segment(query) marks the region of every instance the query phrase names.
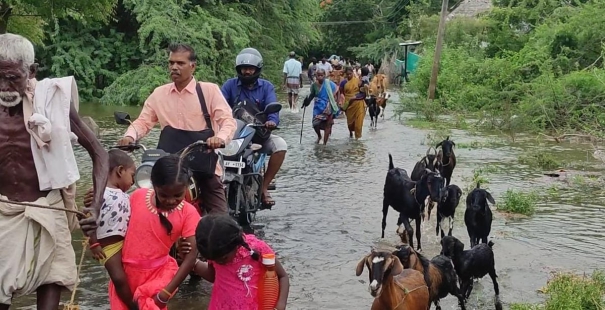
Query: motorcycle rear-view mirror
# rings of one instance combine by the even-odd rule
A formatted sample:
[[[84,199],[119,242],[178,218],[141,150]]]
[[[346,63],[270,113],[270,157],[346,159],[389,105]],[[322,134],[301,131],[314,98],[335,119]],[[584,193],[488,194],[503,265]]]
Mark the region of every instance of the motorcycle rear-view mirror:
[[[268,115],[271,114],[279,112],[282,108],[282,106],[281,104],[276,102],[277,103],[270,103],[266,105],[264,110],[263,112]]]
[[[131,118],[129,114],[125,112],[115,111],[114,114],[114,118],[117,124],[122,125],[130,125],[131,123]]]

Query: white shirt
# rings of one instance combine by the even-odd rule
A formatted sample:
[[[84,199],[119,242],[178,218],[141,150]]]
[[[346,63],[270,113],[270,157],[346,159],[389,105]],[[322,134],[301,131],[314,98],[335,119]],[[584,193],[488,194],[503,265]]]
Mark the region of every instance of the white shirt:
[[[125,236],[129,222],[131,213],[129,195],[118,189],[107,187],[104,193],[104,199],[97,222],[98,227],[96,233],[98,239],[103,239],[112,236]]]
[[[71,76],[63,78],[45,79],[36,83],[33,100],[32,114],[28,119],[28,124],[45,145],[40,148],[37,139],[32,135],[31,144],[32,152],[39,181],[39,187],[41,191],[56,189],[62,189],[67,187],[79,180],[80,176],[72,144],[77,141],[77,137],[72,133],[70,125],[70,109],[72,100],[77,108],[79,104],[78,91],[74,78]]]
[[[302,64],[297,60],[293,58],[291,58],[285,62],[284,65],[283,69],[283,73],[287,75],[287,77],[294,77],[299,78],[302,73]]]
[[[333,71],[332,66],[329,62],[324,63],[320,62],[316,65],[318,70],[321,69],[322,69],[327,73]]]

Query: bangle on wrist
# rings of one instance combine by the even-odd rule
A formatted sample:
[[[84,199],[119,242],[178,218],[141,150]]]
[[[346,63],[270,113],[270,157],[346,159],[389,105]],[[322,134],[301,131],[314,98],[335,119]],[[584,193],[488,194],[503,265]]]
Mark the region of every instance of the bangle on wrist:
[[[170,293],[167,289],[163,288],[162,291],[163,292],[167,294],[169,296],[168,299],[170,299],[175,295],[176,291],[176,289],[174,292]]]
[[[98,243],[94,243],[89,246],[90,249],[92,249],[98,246],[100,246],[100,243],[96,242]]]
[[[162,300],[160,296],[160,292],[158,292],[156,296],[157,300],[161,303],[166,304],[168,303],[169,299],[165,301]]]

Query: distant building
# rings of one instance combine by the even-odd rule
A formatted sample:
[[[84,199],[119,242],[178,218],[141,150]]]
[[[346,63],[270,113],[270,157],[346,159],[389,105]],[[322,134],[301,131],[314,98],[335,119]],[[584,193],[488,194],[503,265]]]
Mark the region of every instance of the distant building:
[[[460,16],[467,17],[475,17],[480,14],[488,11],[492,9],[493,5],[491,0],[462,0],[462,3],[456,7],[453,11],[449,13],[447,19],[449,20],[456,17]]]

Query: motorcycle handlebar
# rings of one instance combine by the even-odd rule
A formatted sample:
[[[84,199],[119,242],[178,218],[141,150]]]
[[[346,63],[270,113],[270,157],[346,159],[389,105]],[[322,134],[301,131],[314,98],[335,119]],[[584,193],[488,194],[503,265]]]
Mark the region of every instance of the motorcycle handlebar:
[[[146,150],[146,148],[144,145],[136,143],[130,143],[127,145],[118,145],[112,146],[109,148],[114,149],[119,149],[124,151],[131,152],[135,150],[141,149]]]
[[[132,152],[132,151],[141,149],[146,152],[147,148],[143,145],[138,143],[130,143],[127,145],[119,145],[111,146],[110,149],[119,149],[128,152]],[[199,140],[193,143],[188,146],[187,149],[189,149],[200,146],[207,147],[207,143],[204,141]],[[219,147],[217,148],[225,148],[225,143],[221,143]]]
[[[249,127],[256,128],[265,128],[267,127],[263,124],[252,124],[248,126],[251,126]],[[275,128],[270,128],[270,130],[278,130],[281,128],[277,127],[273,127]]]
[[[199,146],[207,147],[208,149],[207,143],[205,141],[199,140],[201,141],[197,141],[189,145],[187,148],[188,149]],[[225,143],[221,143],[219,147],[217,148],[225,148]]]

